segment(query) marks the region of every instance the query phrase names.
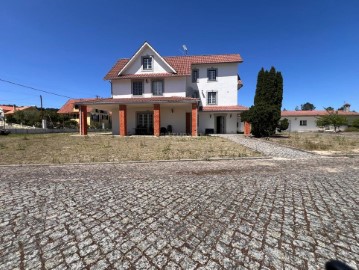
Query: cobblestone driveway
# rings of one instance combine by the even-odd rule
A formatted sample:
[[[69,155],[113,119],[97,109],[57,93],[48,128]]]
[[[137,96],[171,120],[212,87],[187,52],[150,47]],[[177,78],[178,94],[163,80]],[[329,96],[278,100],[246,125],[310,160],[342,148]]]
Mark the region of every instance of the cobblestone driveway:
[[[240,144],[254,150],[262,153],[263,155],[272,157],[281,158],[295,159],[299,158],[303,159],[314,158],[319,158],[319,156],[311,153],[279,145],[274,143],[268,142],[258,139],[245,137],[244,135],[234,134],[218,134],[213,136],[219,136]]]
[[[145,269],[157,268],[174,269],[180,268],[187,269],[200,268],[207,269],[232,268],[265,269],[323,269],[324,262],[331,258],[341,259],[356,269],[359,265],[359,209],[358,158],[346,158],[338,159],[320,158],[322,159],[283,160],[247,159],[232,161],[148,163],[48,166],[0,167],[0,269],[124,269],[128,268]]]

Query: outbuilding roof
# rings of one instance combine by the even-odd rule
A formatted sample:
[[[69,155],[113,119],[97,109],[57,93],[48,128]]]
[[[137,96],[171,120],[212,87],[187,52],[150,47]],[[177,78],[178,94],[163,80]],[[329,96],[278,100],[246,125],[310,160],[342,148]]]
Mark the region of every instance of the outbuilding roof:
[[[324,110],[313,110],[309,111],[309,110],[307,111],[282,111],[281,114],[282,117],[297,116],[323,116],[328,114],[328,111]],[[337,115],[350,116],[359,116],[359,113],[355,112],[348,112],[340,110],[336,111],[332,111],[339,114]]]

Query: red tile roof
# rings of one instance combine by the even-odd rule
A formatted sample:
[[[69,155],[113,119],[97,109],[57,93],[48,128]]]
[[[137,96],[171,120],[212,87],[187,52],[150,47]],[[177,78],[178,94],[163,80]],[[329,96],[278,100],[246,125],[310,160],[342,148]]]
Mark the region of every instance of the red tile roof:
[[[0,106],[3,110],[5,115],[9,115],[13,114],[17,111],[28,110],[26,109],[32,108],[36,108],[33,106],[22,106],[18,107],[10,106],[6,106],[0,105]]]
[[[222,55],[210,55],[188,56],[180,56],[162,57],[169,65],[175,69],[177,73],[172,75],[179,76],[186,76],[191,74],[191,65],[200,64],[207,64],[230,63],[237,63],[244,62],[239,54],[224,54]],[[117,79],[128,78],[127,75],[118,76],[119,71],[120,72],[130,59],[126,58],[127,59],[121,59],[117,61],[117,63],[113,66],[104,79],[109,80]]]
[[[227,112],[232,111],[243,111],[248,110],[248,107],[247,107],[240,105],[236,105],[232,106],[204,106],[202,107],[202,111],[207,112],[218,112],[223,111]]]
[[[61,114],[78,113],[78,111],[74,111],[75,104],[78,102],[85,101],[99,100],[95,98],[89,98],[87,99],[70,99],[59,109],[57,113]],[[87,112],[91,112],[92,108],[91,107],[87,107]]]
[[[313,110],[311,111],[282,111],[281,114],[282,117],[297,116],[297,117],[302,116],[321,116],[326,115],[329,113],[325,110]],[[359,113],[355,112],[347,112],[339,110],[340,111],[334,111],[335,113],[338,112],[339,115],[348,116],[359,116]]]
[[[129,104],[142,104],[146,103],[150,104],[161,103],[195,103],[199,101],[200,100],[196,98],[182,97],[175,96],[171,97],[164,97],[160,96],[162,97],[151,97],[147,98],[143,97],[119,98],[98,99],[79,101],[75,103],[77,104],[89,105],[104,104],[124,104],[122,105]]]
[[[2,108],[4,112],[5,113],[9,111],[12,111],[14,107],[15,106],[10,106],[0,105],[0,108]]]

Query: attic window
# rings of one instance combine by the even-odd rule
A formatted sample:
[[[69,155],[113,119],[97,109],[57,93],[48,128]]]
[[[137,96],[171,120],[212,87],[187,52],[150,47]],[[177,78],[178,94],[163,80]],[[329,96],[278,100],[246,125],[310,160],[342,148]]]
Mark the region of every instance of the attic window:
[[[146,56],[142,58],[142,62],[143,70],[152,70],[153,67],[152,62],[152,57],[150,56]]]
[[[79,109],[79,105],[76,104],[74,107],[75,109]]]

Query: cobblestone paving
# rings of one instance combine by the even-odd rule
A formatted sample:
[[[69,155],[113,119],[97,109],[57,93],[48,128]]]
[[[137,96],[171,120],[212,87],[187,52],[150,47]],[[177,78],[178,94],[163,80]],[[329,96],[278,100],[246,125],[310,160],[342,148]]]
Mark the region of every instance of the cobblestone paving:
[[[346,262],[354,268],[359,267],[359,208],[358,158],[323,158],[319,159],[283,160],[249,159],[225,161],[180,162],[44,166],[0,167],[0,269],[223,269],[322,269],[326,260],[336,258]]]
[[[268,156],[282,158],[287,158],[292,159],[299,158],[303,159],[312,158],[318,158],[321,156],[316,155],[306,152],[278,145],[274,143],[265,142],[265,141],[253,138],[247,138],[243,135],[235,134],[222,134],[214,136],[219,136],[230,140],[262,153],[263,155]]]

